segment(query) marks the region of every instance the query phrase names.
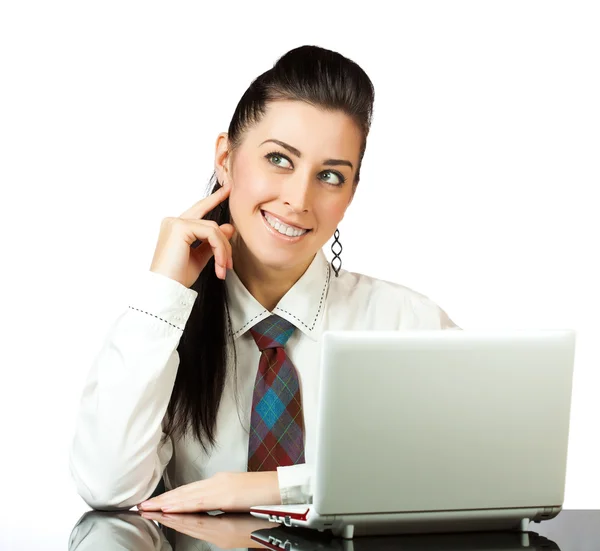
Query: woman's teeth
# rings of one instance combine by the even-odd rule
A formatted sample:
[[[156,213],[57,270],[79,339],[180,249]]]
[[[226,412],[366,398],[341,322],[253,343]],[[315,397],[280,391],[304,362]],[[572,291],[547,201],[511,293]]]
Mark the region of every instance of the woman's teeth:
[[[287,236],[294,237],[301,236],[309,230],[301,230],[287,225],[282,223],[278,220],[268,214],[269,213],[264,212],[265,219],[266,219],[270,226],[280,233]]]

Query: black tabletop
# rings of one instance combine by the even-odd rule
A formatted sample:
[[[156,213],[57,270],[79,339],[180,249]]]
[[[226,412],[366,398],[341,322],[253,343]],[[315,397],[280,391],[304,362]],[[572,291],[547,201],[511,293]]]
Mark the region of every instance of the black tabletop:
[[[538,523],[530,522],[527,532],[492,532],[366,537],[357,537],[352,540],[335,539],[329,534],[304,529],[288,528],[244,514],[169,514],[155,513],[152,519],[143,518],[137,510],[123,512],[109,512],[89,511],[79,518],[72,530],[67,544],[69,551],[102,550],[106,551],[132,549],[142,551],[245,549],[254,548],[287,549],[291,551],[309,549],[355,551],[385,551],[393,549],[468,550],[478,551],[495,550],[509,551],[519,549],[577,551],[600,551],[600,510],[563,510],[556,518]]]

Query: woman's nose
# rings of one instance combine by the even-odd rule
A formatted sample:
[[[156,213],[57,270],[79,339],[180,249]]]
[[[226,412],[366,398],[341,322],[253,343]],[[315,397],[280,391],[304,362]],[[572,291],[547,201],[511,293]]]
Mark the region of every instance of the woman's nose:
[[[298,173],[293,177],[287,178],[285,183],[281,191],[281,199],[289,208],[296,212],[304,212],[309,211],[311,190],[312,186],[311,176]]]

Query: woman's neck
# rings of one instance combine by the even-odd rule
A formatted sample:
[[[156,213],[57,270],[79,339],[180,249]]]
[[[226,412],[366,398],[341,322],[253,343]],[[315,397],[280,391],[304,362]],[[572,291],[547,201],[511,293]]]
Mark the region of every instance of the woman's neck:
[[[240,280],[253,297],[265,308],[270,311],[274,309],[281,299],[302,276],[312,261],[312,258],[304,265],[300,265],[288,270],[280,270],[266,266],[258,261],[250,252],[240,240],[233,247],[234,269]]]

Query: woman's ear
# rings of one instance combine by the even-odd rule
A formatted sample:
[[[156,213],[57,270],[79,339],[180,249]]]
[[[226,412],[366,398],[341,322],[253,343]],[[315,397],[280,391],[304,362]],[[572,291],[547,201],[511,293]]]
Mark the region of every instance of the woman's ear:
[[[225,187],[229,186],[231,184],[230,165],[229,145],[228,134],[223,132],[218,135],[215,147],[215,170],[218,181]]]

